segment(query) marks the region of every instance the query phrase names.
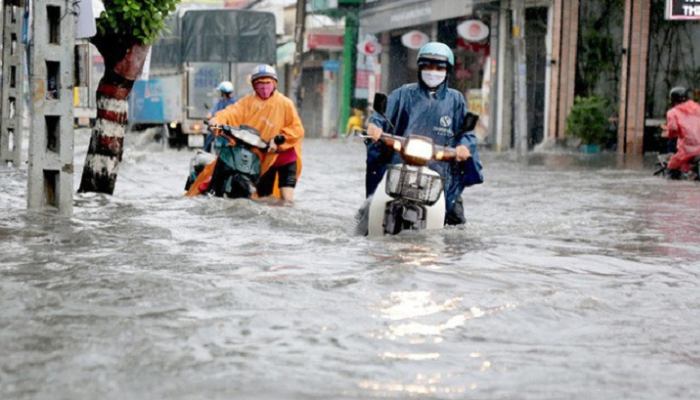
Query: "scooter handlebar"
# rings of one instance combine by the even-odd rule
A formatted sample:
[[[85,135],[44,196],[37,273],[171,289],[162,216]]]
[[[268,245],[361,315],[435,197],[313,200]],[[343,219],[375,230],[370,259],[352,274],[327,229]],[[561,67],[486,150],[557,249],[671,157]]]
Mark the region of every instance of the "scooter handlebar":
[[[456,148],[436,145],[433,145],[433,154],[432,159],[439,161],[451,161],[457,159],[457,153]],[[405,137],[392,135],[387,133],[383,133],[379,140],[396,151],[402,153],[408,139]]]
[[[457,152],[455,148],[439,146],[435,146],[434,151],[434,159],[440,161],[451,161],[457,159]]]

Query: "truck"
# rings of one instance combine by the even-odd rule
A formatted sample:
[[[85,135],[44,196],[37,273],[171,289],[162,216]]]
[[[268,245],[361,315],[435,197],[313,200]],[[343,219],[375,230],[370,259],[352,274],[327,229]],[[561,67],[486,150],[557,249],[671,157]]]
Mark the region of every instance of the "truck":
[[[203,123],[208,116],[209,108],[218,99],[216,88],[221,81],[232,81],[237,98],[251,90],[247,77],[254,66],[261,63],[274,65],[276,60],[276,29],[274,13],[232,9],[188,9],[171,15],[162,34],[152,46],[147,76],[135,82],[129,101],[129,123],[132,131],[152,127],[162,127],[163,133],[171,146],[201,147],[204,142],[205,127]]]

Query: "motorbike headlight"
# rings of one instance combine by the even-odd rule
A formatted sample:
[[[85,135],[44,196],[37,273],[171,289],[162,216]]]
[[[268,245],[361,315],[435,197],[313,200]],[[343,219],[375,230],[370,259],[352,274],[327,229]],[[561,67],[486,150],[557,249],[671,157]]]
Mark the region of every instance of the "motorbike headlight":
[[[393,165],[388,168],[387,173],[386,188],[385,186],[386,193],[392,197],[416,201],[430,205],[434,204],[439,199],[443,189],[443,183],[439,174],[431,169],[424,167],[417,167],[404,164],[402,165]]]
[[[404,150],[404,154],[409,157],[422,160],[427,162],[432,159],[433,153],[433,146],[432,142],[423,138],[417,137],[409,137]]]

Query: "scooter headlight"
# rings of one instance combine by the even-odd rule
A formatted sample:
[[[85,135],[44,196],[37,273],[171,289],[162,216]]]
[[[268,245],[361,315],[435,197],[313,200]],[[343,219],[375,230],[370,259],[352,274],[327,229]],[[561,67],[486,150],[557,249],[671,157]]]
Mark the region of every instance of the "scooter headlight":
[[[425,163],[431,160],[433,156],[433,143],[429,140],[425,138],[421,137],[412,136],[408,138],[404,151],[404,155],[411,158],[423,161]]]
[[[438,201],[443,190],[443,183],[439,174],[431,169],[424,167],[417,167],[404,164],[390,166],[387,171],[387,177],[385,190],[388,195],[395,198],[402,198],[419,202],[431,205]]]

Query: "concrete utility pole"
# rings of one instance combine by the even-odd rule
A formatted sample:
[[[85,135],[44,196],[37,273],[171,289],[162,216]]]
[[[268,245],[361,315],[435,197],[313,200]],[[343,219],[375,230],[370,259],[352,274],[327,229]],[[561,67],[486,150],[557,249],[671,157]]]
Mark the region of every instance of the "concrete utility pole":
[[[501,0],[497,27],[498,37],[498,50],[496,57],[498,69],[496,83],[497,98],[496,113],[496,130],[495,147],[497,151],[501,151],[505,149],[510,149],[513,137],[513,126],[512,121],[513,109],[513,74],[512,70],[515,65],[513,61],[513,50],[510,44],[511,36],[510,0]]]
[[[515,113],[514,122],[516,147],[518,155],[522,156],[526,154],[528,150],[527,108],[527,78],[526,55],[525,32],[525,6],[524,1],[512,1],[512,7],[513,17],[512,32],[514,47],[515,79]]]
[[[296,13],[295,30],[294,34],[295,46],[292,74],[292,92],[296,106],[300,110],[302,101],[301,90],[302,65],[305,31],[306,9],[306,0],[297,0]]]
[[[620,104],[618,134],[618,153],[639,155],[643,154],[643,145],[645,118],[646,94],[646,81],[649,45],[649,30],[651,6],[651,0],[625,0],[625,16],[623,40],[622,72],[620,86]]]
[[[24,101],[22,97],[23,65],[22,61],[24,52],[21,40],[22,24],[25,0],[3,0],[2,40],[2,82],[0,132],[0,163],[12,162],[16,168],[21,163],[22,131],[21,120]]]
[[[77,10],[72,9],[75,2],[64,0],[33,1],[31,34],[32,40],[30,55],[30,75],[31,119],[29,156],[28,209],[58,209],[59,213],[65,215],[72,215],[73,171],[73,150],[74,146],[73,125],[73,92],[74,20]]]
[[[553,11],[552,57],[550,61],[551,75],[551,80],[549,98],[550,110],[548,116],[548,126],[547,139],[556,140],[565,138],[566,120],[574,104],[577,48],[579,24],[579,0],[554,0]]]

